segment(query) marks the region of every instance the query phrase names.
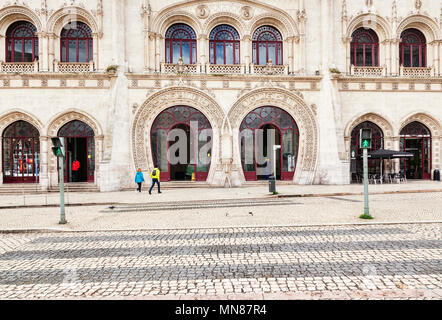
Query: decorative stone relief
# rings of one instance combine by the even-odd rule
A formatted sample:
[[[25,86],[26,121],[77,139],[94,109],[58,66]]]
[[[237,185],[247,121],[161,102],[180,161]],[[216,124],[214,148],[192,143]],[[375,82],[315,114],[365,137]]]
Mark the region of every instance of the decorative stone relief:
[[[36,118],[19,111],[14,111],[1,117],[0,118],[0,132],[3,132],[6,127],[15,122],[20,120],[25,121],[33,125],[39,132],[40,136],[44,135],[43,134],[42,130],[43,126]]]
[[[88,125],[93,129],[95,136],[102,135],[102,130],[98,126],[95,120],[92,120],[91,117],[75,111],[71,111],[61,115],[51,122],[48,127],[47,134],[49,136],[57,136],[58,131],[60,130],[62,126],[71,121],[76,120],[82,121]]]
[[[252,7],[248,6],[245,6],[241,8],[241,17],[245,20],[249,20],[253,18],[254,12]]]
[[[210,12],[210,11],[207,5],[198,5],[200,6],[196,7],[196,16],[201,19],[205,19],[209,16]]]
[[[134,103],[132,106],[132,112],[134,115],[137,110],[138,108],[139,107],[137,103]]]

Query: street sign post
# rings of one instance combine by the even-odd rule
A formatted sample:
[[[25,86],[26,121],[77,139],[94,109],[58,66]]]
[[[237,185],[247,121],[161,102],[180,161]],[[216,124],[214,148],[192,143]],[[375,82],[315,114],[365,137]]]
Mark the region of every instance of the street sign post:
[[[59,160],[59,176],[60,198],[60,219],[59,224],[65,224],[67,223],[65,215],[64,194],[64,168],[65,146],[65,139],[60,137],[51,138],[53,146],[52,150],[54,154]]]
[[[369,219],[371,218],[369,211],[368,188],[368,151],[372,146],[372,133],[371,129],[360,129],[360,146],[363,150],[363,166],[364,188],[364,216]]]

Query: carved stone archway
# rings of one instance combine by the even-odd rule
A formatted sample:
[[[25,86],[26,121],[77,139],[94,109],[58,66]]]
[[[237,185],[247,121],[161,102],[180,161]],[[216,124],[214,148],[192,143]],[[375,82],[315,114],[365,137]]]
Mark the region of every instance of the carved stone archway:
[[[9,6],[0,10],[0,35],[5,36],[6,31],[10,24],[16,21],[23,20],[30,22],[35,26],[38,32],[42,32],[42,24],[38,16],[35,12],[28,8],[23,6],[17,5],[12,5],[14,6]]]
[[[386,118],[382,116],[375,113],[365,113],[365,114],[354,117],[348,124],[345,129],[344,134],[345,144],[347,156],[348,160],[350,157],[350,152],[351,134],[354,128],[363,122],[369,121],[375,124],[382,130],[384,138],[384,149],[394,149],[394,144],[393,139],[394,131],[393,127],[390,121],[386,120]]]
[[[154,167],[151,146],[151,128],[155,119],[161,112],[170,107],[178,105],[184,105],[195,108],[204,114],[210,123],[213,131],[213,144],[211,165],[207,180],[207,182],[213,185],[223,183],[216,180],[222,177],[216,177],[216,172],[223,171],[220,162],[221,157],[220,134],[225,115],[222,109],[214,99],[203,92],[197,89],[185,86],[178,87],[170,87],[155,93],[149,97],[140,108],[135,116],[132,127],[132,133],[131,137],[134,162],[134,168],[140,168],[146,172],[150,172]]]
[[[25,112],[20,110],[12,110],[7,113],[3,115],[0,116],[0,133],[3,133],[4,129],[14,122],[21,120],[28,122],[34,126],[39,132],[40,136],[42,136],[43,130],[43,124],[36,117]]]
[[[65,7],[58,10],[52,14],[47,23],[47,32],[59,36],[62,29],[68,22],[77,21],[83,22],[88,25],[91,29],[93,33],[100,33],[99,27],[97,22],[91,13],[85,9],[78,7],[72,6],[70,7]]]
[[[48,137],[57,137],[59,131],[63,126],[71,121],[78,120],[83,122],[90,126],[94,132],[95,136],[95,179],[97,179],[97,174],[99,171],[99,164],[102,158],[103,150],[103,142],[104,138],[102,129],[97,120],[96,120],[90,115],[84,113],[84,112],[76,110],[67,110],[61,114],[57,115],[50,120],[46,131]],[[57,178],[58,177],[57,170],[57,158],[52,154],[50,142],[48,143],[47,150],[49,157],[48,162],[48,168],[50,185],[58,185]]]
[[[239,140],[239,129],[242,121],[250,112],[259,107],[268,106],[273,106],[283,109],[291,115],[297,124],[299,131],[299,147],[297,164],[293,182],[297,184],[309,184],[313,183],[315,173],[318,160],[318,127],[314,112],[305,102],[302,97],[287,90],[279,88],[260,88],[252,91],[240,97],[230,110],[228,115],[233,131],[233,167],[239,172],[240,180],[244,183],[245,179],[241,164]]]

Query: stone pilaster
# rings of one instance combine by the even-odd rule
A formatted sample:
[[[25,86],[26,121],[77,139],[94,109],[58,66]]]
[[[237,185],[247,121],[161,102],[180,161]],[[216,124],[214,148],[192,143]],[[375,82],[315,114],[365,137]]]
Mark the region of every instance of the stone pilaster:
[[[49,137],[44,136],[40,136],[40,163],[39,182],[41,190],[44,191],[48,190],[49,186],[49,176],[48,174],[49,170],[48,155],[49,147],[48,145]]]

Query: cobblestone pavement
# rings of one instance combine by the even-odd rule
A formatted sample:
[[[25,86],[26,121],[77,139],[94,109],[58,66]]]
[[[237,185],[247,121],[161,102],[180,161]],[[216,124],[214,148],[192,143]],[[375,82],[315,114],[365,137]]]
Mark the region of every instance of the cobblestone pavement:
[[[412,224],[312,227],[256,227],[164,230],[11,234],[0,234],[0,299],[121,298],[215,299],[219,298],[272,299],[442,299],[442,223]]]

